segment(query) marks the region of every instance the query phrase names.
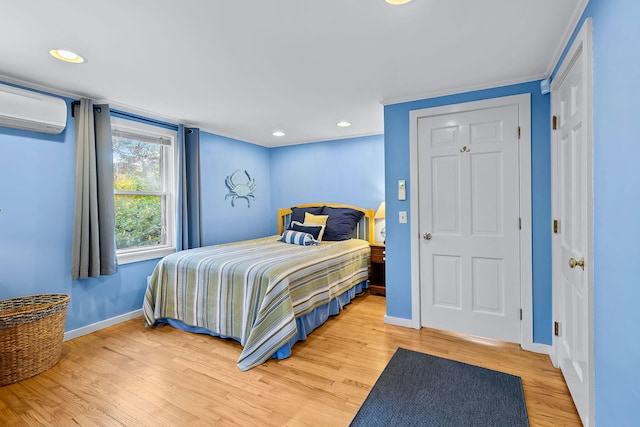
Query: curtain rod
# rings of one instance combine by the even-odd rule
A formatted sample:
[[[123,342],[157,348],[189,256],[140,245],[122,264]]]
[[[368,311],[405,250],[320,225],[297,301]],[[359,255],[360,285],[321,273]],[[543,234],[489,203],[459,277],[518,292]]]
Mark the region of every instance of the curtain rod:
[[[109,108],[110,114],[113,116],[127,119],[131,119],[137,121],[170,129],[176,130],[178,129],[178,125],[162,121],[119,110],[111,108]],[[71,113],[72,117],[75,117],[75,107],[80,105],[80,100],[75,100],[71,102]]]

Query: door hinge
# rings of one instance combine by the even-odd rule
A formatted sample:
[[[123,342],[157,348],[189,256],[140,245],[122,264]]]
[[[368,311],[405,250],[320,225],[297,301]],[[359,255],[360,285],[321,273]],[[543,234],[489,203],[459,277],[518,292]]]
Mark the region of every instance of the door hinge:
[[[559,232],[559,221],[554,219],[553,222],[553,233],[556,234]]]
[[[523,310],[521,307],[520,312],[520,320],[523,320]]]
[[[521,231],[522,228],[522,220],[520,216],[518,219],[518,226]]]
[[[518,139],[522,138],[521,137],[521,128],[522,127],[518,126]]]
[[[559,336],[559,324],[558,322],[554,322],[554,334],[555,336]]]
[[[552,116],[552,130],[557,130],[558,119],[556,115]]]

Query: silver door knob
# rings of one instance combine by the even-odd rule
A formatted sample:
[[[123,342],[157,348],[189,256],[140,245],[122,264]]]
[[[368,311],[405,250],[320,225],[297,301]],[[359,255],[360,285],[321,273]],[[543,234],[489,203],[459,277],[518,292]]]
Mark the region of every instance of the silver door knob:
[[[431,240],[432,236],[431,233],[427,232],[426,231],[423,235],[423,238],[426,240]]]

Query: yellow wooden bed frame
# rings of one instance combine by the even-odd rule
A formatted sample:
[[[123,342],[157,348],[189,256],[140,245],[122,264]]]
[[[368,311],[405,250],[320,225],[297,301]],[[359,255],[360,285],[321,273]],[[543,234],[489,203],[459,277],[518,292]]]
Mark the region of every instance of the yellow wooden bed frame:
[[[359,239],[365,240],[372,244],[374,243],[374,219],[375,211],[372,209],[366,209],[350,205],[331,203],[312,203],[308,204],[303,204],[292,206],[296,208],[302,208],[326,206],[337,208],[347,208],[356,210],[364,213],[363,217],[358,224],[356,228],[356,237]],[[292,208],[283,208],[278,210],[278,234],[282,234],[289,224],[292,211]]]

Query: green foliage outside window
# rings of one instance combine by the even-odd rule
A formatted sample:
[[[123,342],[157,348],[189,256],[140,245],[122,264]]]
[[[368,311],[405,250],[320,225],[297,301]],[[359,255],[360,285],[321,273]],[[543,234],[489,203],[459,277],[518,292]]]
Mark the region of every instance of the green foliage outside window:
[[[139,196],[115,195],[115,222],[116,248],[121,249],[158,245],[162,243],[162,223],[160,197],[156,196]]]
[[[162,221],[162,196],[143,194],[147,192],[158,192],[161,188],[160,164],[162,145],[113,136],[114,163],[115,217],[116,248],[121,249],[152,246],[163,244]],[[118,194],[118,191],[139,192],[142,195],[130,194]]]

